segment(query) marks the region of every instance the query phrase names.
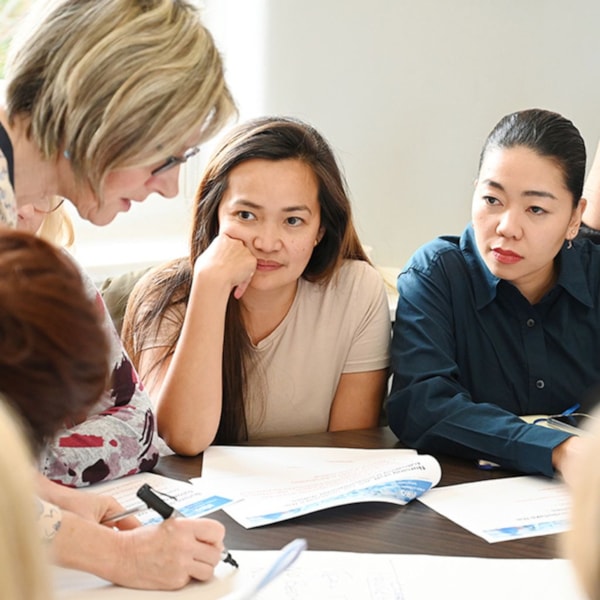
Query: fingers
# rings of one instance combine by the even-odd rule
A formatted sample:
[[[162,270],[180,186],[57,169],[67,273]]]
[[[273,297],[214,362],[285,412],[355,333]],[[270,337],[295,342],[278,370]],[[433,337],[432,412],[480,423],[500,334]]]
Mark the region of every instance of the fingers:
[[[139,527],[143,524],[134,516],[132,515],[115,522],[105,522],[106,525],[115,527],[120,530],[124,531],[134,529]]]
[[[237,286],[234,290],[234,297],[238,300],[241,298],[247,289],[254,275],[254,271],[248,279],[243,282]]]
[[[236,290],[236,297],[241,297],[247,288],[256,268],[257,260],[243,242],[233,238],[226,234],[221,234],[212,241],[209,247],[197,258],[194,268],[194,277],[208,277],[207,281],[221,282],[226,283],[231,290]]]
[[[220,553],[224,547],[223,543],[225,534],[225,526],[215,519],[203,518],[191,520],[193,521],[195,529],[196,540],[210,544],[216,547]]]
[[[216,565],[220,562],[225,528],[221,523],[211,519],[196,519],[170,518],[157,525],[150,525],[131,531],[116,534],[126,543],[118,545],[124,558],[117,563],[122,571],[117,582],[145,589],[180,589],[192,579],[203,581],[212,578]]]

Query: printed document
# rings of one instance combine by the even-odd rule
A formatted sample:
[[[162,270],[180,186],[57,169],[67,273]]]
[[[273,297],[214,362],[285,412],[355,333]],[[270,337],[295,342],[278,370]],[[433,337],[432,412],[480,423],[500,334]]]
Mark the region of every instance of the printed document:
[[[258,600],[312,600],[324,598],[330,600],[429,600],[433,599],[498,600],[531,598],[549,600],[586,600],[577,584],[570,563],[561,559],[495,559],[420,555],[368,554],[337,552],[304,551],[295,562],[262,590],[253,596],[244,596],[244,590],[252,589],[252,582],[260,580],[278,557],[278,551],[251,551],[231,550],[240,565],[239,570],[222,563],[218,566],[213,580],[205,583],[195,582],[176,592],[152,592],[122,588],[85,573],[56,569],[55,600],[62,600],[155,600],[224,600],[254,598]]]
[[[224,508],[229,515],[244,527],[251,528],[278,522],[335,506],[364,502],[384,502],[403,505],[422,495],[439,482],[442,471],[437,460],[430,455],[420,455],[411,450],[380,450],[337,448],[243,447],[213,446],[205,451],[203,461],[203,476],[191,481],[201,489],[226,497],[239,496],[240,500]]]
[[[145,508],[144,504],[136,495],[137,490],[145,483],[149,484],[168,503],[188,518],[198,518],[223,508],[235,499],[212,493],[204,493],[190,483],[169,478],[153,473],[139,473],[111,481],[96,484],[82,489],[91,493],[99,493],[113,496],[126,510],[138,507],[143,509],[133,515],[143,524],[161,523],[162,519],[155,511]]]
[[[560,481],[536,476],[519,476],[440,487],[434,490],[419,500],[424,504],[453,521],[462,527],[491,543],[565,532],[569,527],[570,497],[566,485]]]

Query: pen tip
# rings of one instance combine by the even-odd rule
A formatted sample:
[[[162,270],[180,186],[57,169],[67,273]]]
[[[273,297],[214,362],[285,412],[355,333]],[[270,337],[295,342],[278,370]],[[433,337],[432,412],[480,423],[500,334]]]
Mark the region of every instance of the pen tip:
[[[228,551],[223,561],[231,565],[236,568],[239,568],[239,564],[237,562],[231,555]]]

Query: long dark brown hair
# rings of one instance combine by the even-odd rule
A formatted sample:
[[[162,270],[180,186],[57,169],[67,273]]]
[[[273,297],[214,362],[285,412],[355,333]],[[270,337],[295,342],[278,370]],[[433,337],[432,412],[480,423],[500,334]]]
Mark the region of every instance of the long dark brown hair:
[[[70,258],[61,250],[30,234],[2,229],[0,233],[0,391],[20,414],[29,428],[34,448],[37,452],[69,420],[82,418],[99,399],[108,384],[108,343],[102,325],[100,310],[87,295],[80,273]]]
[[[332,150],[322,135],[311,126],[298,120],[285,117],[265,117],[250,121],[235,128],[226,136],[210,159],[196,194],[189,257],[172,262],[158,269],[139,286],[130,297],[123,332],[126,346],[135,364],[139,367],[139,350],[145,347],[145,340],[155,338],[165,312],[170,308],[187,305],[191,286],[193,265],[219,233],[218,209],[228,186],[229,174],[235,167],[248,160],[263,159],[275,161],[291,159],[300,160],[312,169],[318,182],[318,198],[324,235],[314,250],[302,277],[313,282],[326,283],[334,276],[344,259],[368,260],[354,226],[345,181]],[[222,375],[223,383],[222,414],[215,442],[230,443],[248,439],[244,406],[246,374],[245,368],[252,356],[250,340],[244,327],[238,302],[230,295],[226,311]],[[181,327],[179,327],[170,345],[150,371],[161,366],[174,351]],[[142,379],[149,374],[141,373]]]

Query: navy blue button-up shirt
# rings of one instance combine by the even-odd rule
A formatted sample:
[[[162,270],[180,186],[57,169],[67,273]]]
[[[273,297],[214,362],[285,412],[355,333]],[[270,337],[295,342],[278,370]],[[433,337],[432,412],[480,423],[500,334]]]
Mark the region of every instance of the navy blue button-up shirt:
[[[392,345],[393,386],[386,407],[390,427],[403,443],[423,451],[447,453],[473,459],[487,459],[520,472],[553,475],[552,449],[569,437],[566,433],[523,422],[517,415],[556,414],[579,402],[587,391],[600,382],[600,247],[587,240],[576,240],[571,249],[563,248],[557,258],[559,274],[556,286],[538,303],[532,306],[515,286],[494,276],[483,262],[475,245],[473,229],[470,224],[460,237],[440,237],[419,249],[399,276],[397,284],[399,295]]]

